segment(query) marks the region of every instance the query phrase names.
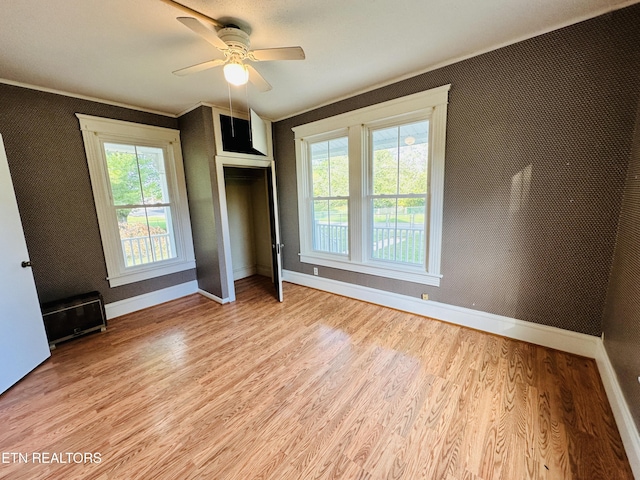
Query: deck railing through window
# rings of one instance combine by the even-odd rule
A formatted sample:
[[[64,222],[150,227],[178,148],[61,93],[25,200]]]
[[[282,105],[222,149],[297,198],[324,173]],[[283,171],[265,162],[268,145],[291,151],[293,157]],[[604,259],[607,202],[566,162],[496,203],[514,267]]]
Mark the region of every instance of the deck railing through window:
[[[172,251],[170,234],[159,234],[148,236],[133,237],[121,239],[122,246],[125,258],[125,262],[127,266],[139,265],[167,259],[174,258],[175,254]]]
[[[314,235],[314,249],[319,251],[342,254],[344,255],[348,254],[348,224],[332,224],[317,222],[315,222]]]
[[[373,231],[373,242],[372,255],[374,259],[422,265],[425,261],[426,247],[426,240],[424,226],[374,226]],[[348,225],[331,224],[315,222],[314,231],[314,248],[319,251],[342,254],[348,254]]]

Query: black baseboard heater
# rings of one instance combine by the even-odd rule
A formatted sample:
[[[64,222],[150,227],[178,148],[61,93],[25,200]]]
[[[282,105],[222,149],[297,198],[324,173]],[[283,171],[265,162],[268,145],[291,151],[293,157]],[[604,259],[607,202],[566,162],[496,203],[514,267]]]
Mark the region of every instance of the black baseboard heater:
[[[96,291],[78,295],[56,301],[44,303],[41,307],[46,332],[49,343],[50,349],[54,349],[57,344],[98,330],[105,331],[107,324],[103,298],[99,292]]]

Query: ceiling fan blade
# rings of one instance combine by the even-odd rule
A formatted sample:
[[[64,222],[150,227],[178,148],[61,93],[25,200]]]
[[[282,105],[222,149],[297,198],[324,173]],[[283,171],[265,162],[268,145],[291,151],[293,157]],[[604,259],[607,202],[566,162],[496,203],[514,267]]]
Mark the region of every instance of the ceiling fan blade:
[[[180,69],[172,72],[174,74],[179,76],[183,76],[194,73],[198,72],[218,66],[222,65],[227,61],[223,59],[215,59]]]
[[[305,54],[302,48],[298,46],[293,47],[288,47],[274,48],[254,50],[249,53],[255,60],[260,61],[287,60],[300,60],[305,59]]]
[[[217,36],[216,32],[212,31],[195,18],[191,17],[178,17],[177,20],[197,34],[204,38],[208,42],[220,50],[224,51],[228,49],[227,44]]]
[[[249,80],[259,91],[264,92],[271,90],[272,88],[271,86],[253,66],[246,64],[249,74]]]
[[[223,28],[224,25],[212,18],[205,15],[182,4],[173,0],[161,0],[165,3],[183,11],[183,12],[187,13],[192,16],[199,18],[206,23],[209,23],[219,28]]]

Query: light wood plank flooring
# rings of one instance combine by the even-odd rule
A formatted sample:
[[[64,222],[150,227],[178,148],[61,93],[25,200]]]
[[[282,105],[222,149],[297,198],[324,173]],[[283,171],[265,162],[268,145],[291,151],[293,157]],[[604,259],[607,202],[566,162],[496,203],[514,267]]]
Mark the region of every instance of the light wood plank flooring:
[[[509,479],[633,479],[594,361],[584,358],[285,283],[285,303],[274,301],[268,281],[256,276],[237,283],[237,303],[222,306],[197,294],[113,320],[106,331],[61,345],[45,363],[0,398],[0,479],[271,479],[284,480],[333,479],[439,479],[448,480]],[[101,463],[75,463],[66,453],[100,453]],[[33,453],[56,453],[65,463],[33,463]],[[8,455],[25,454],[29,463]]]

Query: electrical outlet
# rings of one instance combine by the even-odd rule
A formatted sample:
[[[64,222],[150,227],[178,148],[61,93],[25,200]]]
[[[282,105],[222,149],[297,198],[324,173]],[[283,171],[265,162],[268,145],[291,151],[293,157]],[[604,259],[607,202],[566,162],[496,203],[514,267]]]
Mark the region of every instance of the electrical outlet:
[[[316,276],[318,275],[318,269],[319,268],[315,267],[313,269],[313,275]]]
[[[423,293],[421,296],[422,300],[428,300],[429,298],[427,293]]]

